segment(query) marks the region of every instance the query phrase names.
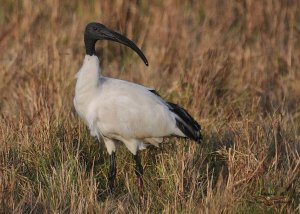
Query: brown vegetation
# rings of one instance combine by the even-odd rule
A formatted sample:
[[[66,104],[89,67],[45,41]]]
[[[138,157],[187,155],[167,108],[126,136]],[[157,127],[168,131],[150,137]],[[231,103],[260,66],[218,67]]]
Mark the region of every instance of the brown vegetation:
[[[224,1],[201,0],[197,1],[156,0],[152,1],[138,0],[88,1],[28,0],[18,1],[1,0],[0,8],[0,213],[8,212],[87,213],[113,212],[186,213],[215,213],[300,212],[300,26],[300,2],[291,0],[271,1],[234,0]],[[106,177],[108,169],[108,157],[105,147],[90,136],[86,127],[74,112],[72,100],[74,95],[75,75],[84,59],[83,30],[89,21],[98,21],[132,38],[141,47],[149,61],[150,67],[145,67],[142,61],[129,49],[110,42],[99,42],[97,49],[104,75],[128,80],[158,89],[161,95],[169,100],[183,105],[203,125],[204,141],[201,145],[178,139],[172,140],[159,149],[153,148],[143,153],[144,176],[147,199],[140,205],[131,155],[123,146],[117,156],[118,171],[116,192],[110,197],[106,191]]]

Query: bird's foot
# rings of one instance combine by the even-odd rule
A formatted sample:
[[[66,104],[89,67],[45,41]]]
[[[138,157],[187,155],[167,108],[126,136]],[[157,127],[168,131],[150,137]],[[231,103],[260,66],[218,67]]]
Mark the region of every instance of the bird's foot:
[[[108,191],[110,195],[112,195],[114,191],[114,181],[113,180],[109,180],[108,183],[107,187],[108,185]]]
[[[143,178],[140,176],[138,176],[137,179],[138,186],[141,193],[144,193],[144,185]]]
[[[140,192],[139,196],[140,204],[142,208],[146,206],[144,206],[146,202],[146,197],[144,193],[144,184],[142,176],[138,176],[137,178],[137,182],[139,190],[139,194]]]

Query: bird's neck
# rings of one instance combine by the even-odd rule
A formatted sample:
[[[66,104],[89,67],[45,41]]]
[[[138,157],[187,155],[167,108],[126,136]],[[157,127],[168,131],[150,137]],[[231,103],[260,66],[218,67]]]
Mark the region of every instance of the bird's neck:
[[[86,52],[87,55],[91,56],[95,55],[95,45],[97,40],[96,40],[89,38],[86,34],[84,37],[84,40]]]
[[[100,70],[99,60],[97,56],[95,55],[89,56],[91,55],[86,55],[83,64],[81,68],[77,74],[77,78],[76,89],[75,94],[76,92],[76,96],[83,97],[87,97],[92,94],[96,91],[98,87],[99,81],[101,75]]]

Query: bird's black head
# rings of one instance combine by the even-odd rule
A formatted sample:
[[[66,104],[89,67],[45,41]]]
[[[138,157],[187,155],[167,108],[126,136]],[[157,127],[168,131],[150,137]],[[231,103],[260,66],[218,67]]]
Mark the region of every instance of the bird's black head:
[[[148,67],[148,62],[142,51],[135,45],[136,44],[124,36],[120,34],[109,29],[103,25],[99,23],[92,22],[87,25],[85,29],[84,35],[84,39],[86,51],[86,54],[90,55],[94,55],[95,53],[95,45],[98,40],[109,40],[117,42],[125,45],[129,47],[137,53]]]

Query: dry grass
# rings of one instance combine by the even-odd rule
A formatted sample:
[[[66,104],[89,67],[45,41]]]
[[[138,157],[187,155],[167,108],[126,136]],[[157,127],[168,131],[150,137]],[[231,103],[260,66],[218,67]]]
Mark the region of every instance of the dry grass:
[[[212,1],[208,0],[194,1],[157,0],[149,2],[144,0],[82,1],[34,1],[28,0],[18,1],[1,0],[0,8],[0,213],[99,213],[103,212],[194,213],[247,213],[300,212],[300,55],[300,1],[258,1],[246,0]],[[123,146],[118,153],[118,168],[116,192],[110,197],[106,191],[106,178],[108,167],[108,156],[103,145],[90,137],[87,128],[74,112],[72,101],[75,82],[74,76],[80,67],[84,56],[83,37],[82,33],[86,23],[93,20],[101,22],[133,39],[142,48],[150,63],[149,69],[131,50],[116,44],[101,41],[97,46],[104,75],[128,80],[159,89],[162,96],[187,108],[202,125],[205,138],[201,145],[175,139],[161,148],[148,150],[143,155],[147,199],[144,205],[140,205],[131,155]]]

